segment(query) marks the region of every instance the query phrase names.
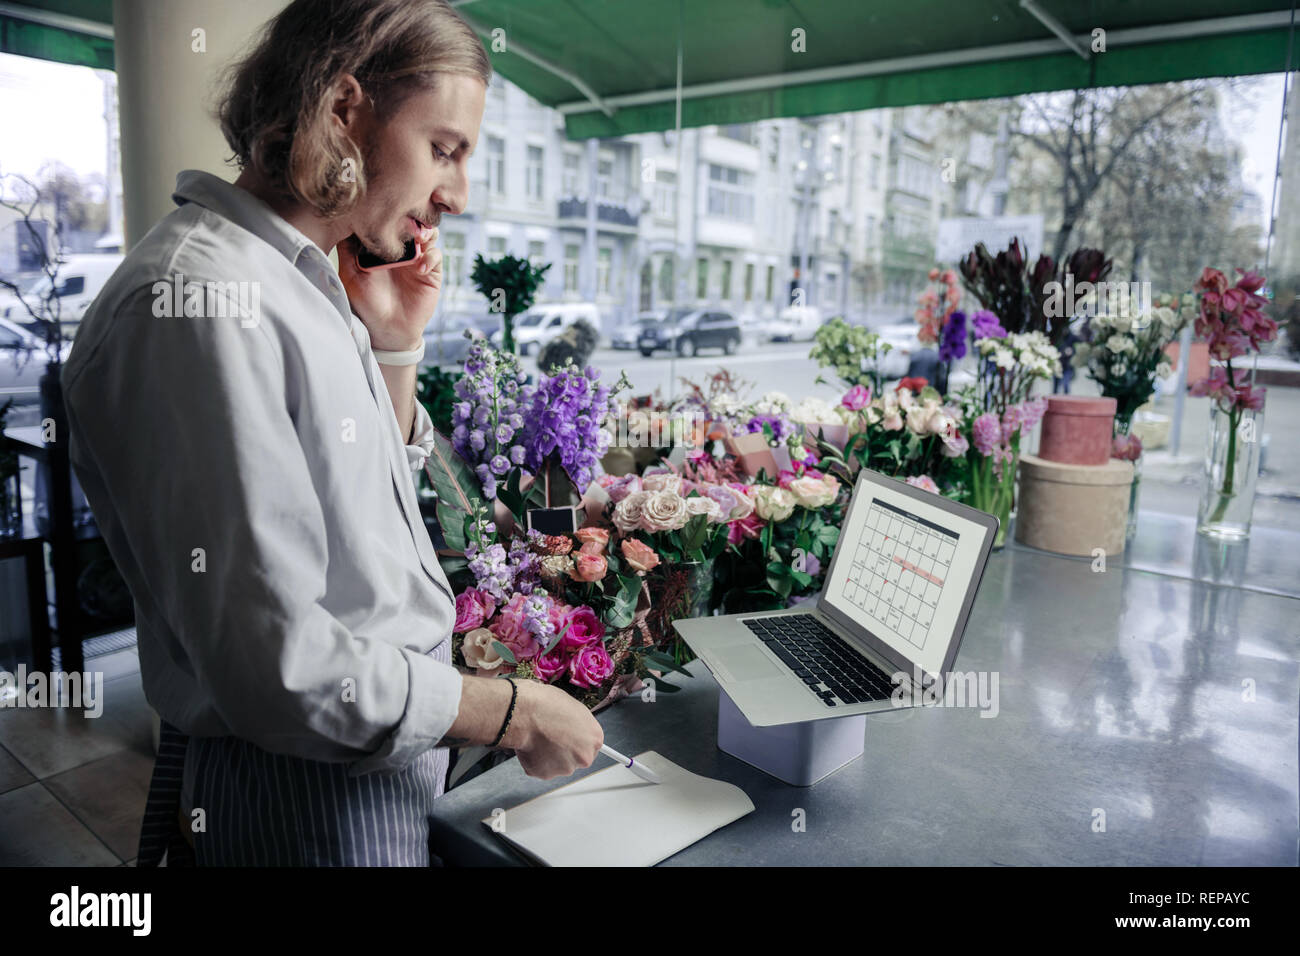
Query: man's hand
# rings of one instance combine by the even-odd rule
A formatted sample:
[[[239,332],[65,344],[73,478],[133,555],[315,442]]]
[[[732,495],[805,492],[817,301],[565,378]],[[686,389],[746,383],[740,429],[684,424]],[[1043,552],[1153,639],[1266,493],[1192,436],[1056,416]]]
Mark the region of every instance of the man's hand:
[[[339,273],[352,309],[368,330],[373,348],[383,351],[408,351],[419,346],[426,325],[435,312],[442,286],[442,251],[435,245],[439,231],[435,226],[420,237],[424,252],[415,264],[374,272],[363,272],[357,266],[357,255],[362,250],[355,235],[344,240],[338,245]]]
[[[520,680],[515,718],[501,745],[515,750],[521,766],[527,775],[543,779],[568,776],[579,769],[590,766],[597,756],[603,743],[603,729],[585,706],[559,688],[531,680]]]

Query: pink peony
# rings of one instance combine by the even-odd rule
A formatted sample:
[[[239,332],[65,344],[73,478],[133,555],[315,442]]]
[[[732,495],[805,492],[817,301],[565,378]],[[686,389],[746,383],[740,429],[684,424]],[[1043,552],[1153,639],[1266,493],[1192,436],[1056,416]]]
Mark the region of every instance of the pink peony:
[[[559,628],[564,631],[559,647],[570,653],[593,644],[600,644],[605,634],[605,626],[590,607],[578,606],[567,612]]]
[[[870,403],[872,396],[871,388],[861,385],[855,385],[845,393],[841,401],[842,406],[854,411],[860,410]]]
[[[906,483],[910,485],[936,494],[940,494],[940,490],[932,478],[927,475],[922,475],[918,476],[911,476],[906,478]]]
[[[569,662],[570,682],[577,686],[591,688],[599,687],[613,672],[614,664],[602,645],[594,644],[583,648],[573,655]]]
[[[526,599],[524,595],[516,593],[507,604],[501,609],[496,618],[488,627],[497,640],[510,649],[517,661],[531,659],[541,652],[543,645],[527,628],[523,604]]]
[[[495,609],[495,601],[491,596],[475,588],[470,588],[455,597],[456,619],[452,629],[454,633],[465,633],[482,626],[485,620],[489,619]]]

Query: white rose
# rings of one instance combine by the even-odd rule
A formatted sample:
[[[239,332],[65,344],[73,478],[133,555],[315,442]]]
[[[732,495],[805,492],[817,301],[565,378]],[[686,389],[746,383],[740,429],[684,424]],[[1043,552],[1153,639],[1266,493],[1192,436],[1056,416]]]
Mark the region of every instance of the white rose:
[[[1109,350],[1118,355],[1125,354],[1128,350],[1128,346],[1130,341],[1126,336],[1115,334],[1107,339],[1106,346]]]
[[[755,505],[758,516],[764,520],[779,523],[789,518],[797,502],[792,492],[786,489],[769,486],[761,486],[756,493]]]
[[[488,628],[480,627],[466,633],[462,646],[462,653],[468,666],[483,670],[492,670],[501,666],[504,660],[493,647],[496,637]]]
[[[720,503],[710,497],[697,496],[684,499],[687,511],[691,516],[702,514],[706,515],[711,523],[721,523],[724,519]]]
[[[685,499],[675,492],[665,490],[649,493],[641,506],[640,525],[641,529],[651,533],[666,530],[677,530],[685,526],[690,516]]]
[[[1016,363],[1015,357],[1009,349],[1001,348],[996,348],[994,356],[994,361],[997,367],[1004,369],[1011,369]]]
[[[646,491],[634,491],[625,496],[616,506],[612,516],[612,521],[622,534],[629,534],[640,526],[643,505],[651,493]]]

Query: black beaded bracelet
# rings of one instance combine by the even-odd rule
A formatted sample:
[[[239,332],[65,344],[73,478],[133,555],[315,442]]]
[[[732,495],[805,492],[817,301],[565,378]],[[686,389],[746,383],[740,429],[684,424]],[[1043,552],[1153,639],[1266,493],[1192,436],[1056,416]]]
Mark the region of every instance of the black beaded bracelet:
[[[506,677],[512,688],[511,701],[503,724],[498,734],[489,747],[495,748],[500,745],[508,729],[516,707],[518,686],[516,681],[510,677]]]

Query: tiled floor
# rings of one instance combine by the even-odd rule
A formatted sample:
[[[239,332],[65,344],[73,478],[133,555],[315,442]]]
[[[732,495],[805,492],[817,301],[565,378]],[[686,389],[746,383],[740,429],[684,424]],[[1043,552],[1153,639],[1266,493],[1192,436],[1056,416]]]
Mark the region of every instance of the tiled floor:
[[[88,660],[85,669],[104,673],[102,715],[87,719],[80,710],[0,708],[0,866],[39,865],[103,866],[133,865],[154,758],[151,717],[142,691],[137,653],[132,648]]]

